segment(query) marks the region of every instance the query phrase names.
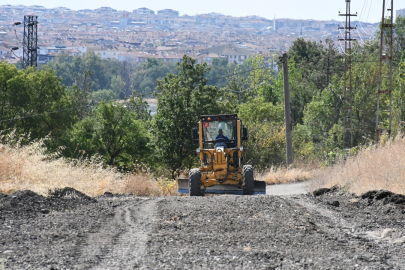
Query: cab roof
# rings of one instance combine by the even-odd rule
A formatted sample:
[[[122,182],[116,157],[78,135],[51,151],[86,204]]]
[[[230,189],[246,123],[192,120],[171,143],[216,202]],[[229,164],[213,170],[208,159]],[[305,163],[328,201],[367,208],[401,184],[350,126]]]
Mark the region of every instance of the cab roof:
[[[200,118],[201,121],[220,121],[234,120],[238,120],[238,118],[237,114],[222,114],[220,115],[202,115]],[[210,120],[209,119],[210,117]]]

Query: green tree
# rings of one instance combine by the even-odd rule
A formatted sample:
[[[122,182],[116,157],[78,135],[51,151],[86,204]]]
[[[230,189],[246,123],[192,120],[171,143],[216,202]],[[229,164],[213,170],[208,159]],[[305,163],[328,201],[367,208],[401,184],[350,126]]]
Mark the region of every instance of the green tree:
[[[222,88],[226,86],[227,84],[227,76],[229,76],[231,71],[233,70],[234,66],[233,64],[228,64],[228,60],[226,58],[222,58],[220,59],[213,59],[210,69],[206,74],[206,78],[207,78],[209,83],[218,87],[218,88]]]
[[[244,156],[246,163],[254,165],[256,169],[260,171],[264,170],[272,165],[276,165],[282,163],[285,159],[285,152],[284,147],[285,143],[284,126],[283,122],[284,116],[284,111],[281,102],[275,105],[271,102],[267,102],[263,96],[259,96],[239,105],[238,110],[239,110],[238,115],[242,120],[244,125],[248,127],[249,131],[249,139],[245,144],[245,149]]]
[[[404,55],[405,51],[405,16],[398,16],[395,21],[394,26],[394,34],[395,32],[394,39],[394,63],[399,63],[402,55]]]
[[[169,74],[162,79],[157,81],[157,97],[158,101],[157,112],[154,118],[154,128],[153,132],[155,137],[156,153],[158,160],[170,169],[173,179],[177,169],[190,168],[196,160],[195,147],[192,143],[191,132],[193,127],[196,127],[199,120],[200,115],[209,114],[216,114],[221,112],[220,102],[218,102],[219,96],[218,88],[213,86],[207,85],[207,81],[204,76],[208,69],[207,63],[197,65],[195,60],[187,56],[184,56],[181,63],[177,64],[178,75]]]
[[[288,52],[289,59],[293,59],[299,71],[300,70],[302,84],[313,85],[317,91],[323,91],[331,81],[332,77],[336,75],[340,75],[344,72],[342,61],[342,56],[338,51],[333,40],[327,39],[323,42],[315,43],[317,42],[306,41],[302,38],[299,38],[294,41]]]
[[[121,94],[121,96],[125,95],[126,91],[125,89],[126,87],[126,83],[119,74],[115,76],[113,76],[111,80],[111,88],[114,94],[114,97],[118,98]]]
[[[107,101],[107,102],[113,100],[117,98],[117,97],[113,91],[114,90],[108,89],[103,89],[101,90],[95,91],[91,94],[91,98],[96,102]]]
[[[352,114],[354,141],[354,145],[361,143],[366,138],[374,137],[375,131],[376,106],[378,75],[378,64],[375,63],[375,56],[367,50],[359,50],[353,54],[352,72],[352,99],[353,101]],[[342,146],[342,133],[338,134],[343,130],[342,121],[343,115],[344,81],[344,77],[335,76],[331,84],[322,93],[318,93],[306,107],[304,113],[304,122],[310,131],[313,138],[320,148],[326,151],[330,151],[335,148]],[[381,104],[386,104],[388,101],[388,95],[386,96],[381,96]],[[384,67],[382,77],[387,76],[387,69]],[[346,121],[346,129],[350,124]],[[350,111],[346,111],[347,118]],[[345,99],[349,99],[348,93]],[[349,140],[350,136],[345,136]]]
[[[147,61],[135,69],[133,79],[133,87],[137,92],[141,93],[145,96],[152,96],[156,89],[156,81],[171,73],[175,75],[176,71],[175,64],[171,63],[163,63],[163,62],[153,58],[148,58]]]
[[[145,104],[141,101],[137,102],[133,101],[128,104],[114,103],[107,103],[103,102],[94,109],[92,116],[89,116],[76,124],[67,136],[67,142],[68,147],[63,151],[66,156],[75,157],[79,155],[89,156],[100,155],[107,165],[111,165],[123,170],[129,170],[133,169],[136,163],[147,162],[150,156],[150,150],[148,145],[150,137],[147,124],[145,117]]]
[[[1,106],[0,115],[0,130],[7,132],[12,130],[16,130],[17,134],[30,134],[31,139],[43,138],[50,134],[54,137],[58,137],[67,129],[73,125],[75,117],[75,112],[67,89],[53,71],[49,68],[44,68],[40,70],[31,67],[26,70],[18,70],[14,65],[10,65],[4,62],[0,62],[0,102]]]
[[[62,79],[62,83],[69,87],[71,87],[83,81],[85,74],[90,75],[92,80],[90,87],[91,91],[96,91],[104,89],[111,89],[114,91],[118,91],[117,86],[119,89],[119,93],[121,98],[132,95],[132,86],[131,75],[135,69],[134,65],[127,62],[120,62],[116,60],[103,59],[97,54],[91,50],[89,52],[85,53],[81,56],[71,56],[63,53],[56,56],[54,60],[49,62],[48,66],[55,70]]]

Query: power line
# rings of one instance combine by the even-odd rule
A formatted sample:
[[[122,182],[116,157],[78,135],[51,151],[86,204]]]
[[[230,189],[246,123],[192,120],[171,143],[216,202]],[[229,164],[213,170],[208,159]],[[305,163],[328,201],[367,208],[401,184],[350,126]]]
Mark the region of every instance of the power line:
[[[241,104],[241,93],[245,92],[249,90],[251,90],[258,87],[259,86],[264,84],[265,83],[267,82],[263,82],[255,86],[248,88],[244,90],[239,91],[228,89],[228,91],[233,92],[238,94],[239,104]]]
[[[259,86],[264,84],[267,82],[261,82],[261,83],[255,86],[239,91],[234,90],[230,89],[227,89],[227,91],[238,93],[242,93],[253,89],[259,87]]]
[[[369,33],[366,32],[363,27],[361,21],[362,17],[364,20],[363,13],[364,7],[365,7],[367,2],[369,1],[367,0],[365,0],[364,4],[363,2],[363,7],[361,13],[359,15],[359,23],[361,28],[364,32],[364,33],[369,35],[374,33],[376,29],[374,28],[375,29],[370,29],[368,25],[366,24],[367,29],[368,27]],[[369,8],[368,6],[368,11],[367,16],[365,20],[367,22],[370,12],[372,4],[372,0],[370,2]],[[367,7],[366,8],[367,10]]]
[[[360,30],[356,28],[357,32],[358,32],[359,36],[363,43],[363,47],[364,46],[370,47],[374,44],[370,42],[367,43],[363,38],[361,35],[360,31],[358,31]],[[377,43],[377,40],[373,41],[376,43]],[[368,41],[370,41],[369,39]]]

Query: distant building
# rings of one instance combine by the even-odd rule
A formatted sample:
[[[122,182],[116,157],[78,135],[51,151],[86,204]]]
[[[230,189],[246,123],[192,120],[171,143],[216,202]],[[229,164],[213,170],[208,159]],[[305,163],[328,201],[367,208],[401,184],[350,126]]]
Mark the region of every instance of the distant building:
[[[133,10],[134,15],[135,14],[144,15],[155,14],[155,10],[154,12],[153,10],[152,10],[144,7],[140,8]]]
[[[170,17],[178,17],[179,15],[179,11],[177,11],[170,9],[163,9],[165,10],[161,10],[157,11],[157,14],[161,16]]]
[[[94,10],[88,9],[82,9],[77,11],[79,13],[90,13]]]
[[[66,7],[57,7],[52,9],[55,11],[62,12],[70,11],[70,9]]]
[[[396,10],[396,17],[400,17],[399,16],[405,17],[405,9],[399,9],[401,10]]]
[[[55,54],[39,54],[38,57],[38,64],[41,66],[46,64],[50,61],[54,60],[55,56]]]
[[[0,59],[5,56],[11,55],[11,50],[8,48],[0,46]]]
[[[94,10],[97,12],[114,12],[118,11],[110,7],[101,7],[97,9]]]
[[[230,62],[232,62],[238,64],[242,64],[244,60],[246,60],[247,57],[253,53],[247,50],[235,47],[223,46],[217,46],[219,47],[215,47],[207,49],[207,51],[211,54],[216,54],[221,58],[226,58],[230,64]]]

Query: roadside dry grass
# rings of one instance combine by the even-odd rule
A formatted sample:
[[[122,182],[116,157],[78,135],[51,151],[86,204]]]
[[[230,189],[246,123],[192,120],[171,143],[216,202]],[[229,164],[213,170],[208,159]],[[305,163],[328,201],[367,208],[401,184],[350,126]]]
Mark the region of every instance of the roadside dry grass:
[[[142,172],[131,174],[125,174],[118,172],[112,168],[105,168],[97,159],[87,160],[77,160],[73,162],[69,162],[65,159],[52,157],[46,155],[42,146],[42,142],[38,142],[23,147],[0,144],[0,192],[5,193],[11,193],[17,190],[23,190],[28,189],[46,196],[49,189],[71,187],[88,195],[95,196],[109,192],[121,194],[131,194],[141,196],[161,196],[177,194],[177,185],[172,181],[166,181],[162,179],[155,180],[149,172]]]
[[[359,152],[356,156],[348,158],[337,163],[336,165],[317,171],[314,176],[313,189],[321,187],[330,187],[336,185],[344,187],[349,191],[358,194],[371,190],[377,190],[384,189],[396,193],[405,195],[405,137],[399,136],[393,140],[388,141],[378,146],[371,146]]]
[[[265,181],[267,185],[279,184],[283,184],[299,182],[307,181],[312,178],[314,173],[314,169],[310,169],[306,168],[306,169],[299,167],[291,168],[287,169],[286,167],[279,166],[281,167],[272,167],[267,171],[256,178]]]
[[[58,188],[71,187],[91,196],[96,196],[109,192],[121,194],[131,194],[141,196],[165,196],[178,195],[176,182],[163,179],[156,179],[147,171],[129,174],[120,173],[112,168],[105,168],[96,158],[91,160],[77,160],[73,162],[67,162],[67,160],[46,155],[41,141],[23,147],[0,144],[0,193],[11,193],[17,190],[28,189],[46,196],[50,189]],[[287,170],[285,167],[272,167],[269,171],[257,176],[257,179],[263,180],[268,184],[282,184],[312,180],[312,190],[322,187],[331,187],[335,185],[343,187],[349,191],[358,194],[371,190],[385,189],[397,193],[405,195],[405,138],[399,136],[395,139],[378,146],[371,146],[360,151],[357,155],[338,162],[333,166],[320,169],[313,165],[301,165]]]

